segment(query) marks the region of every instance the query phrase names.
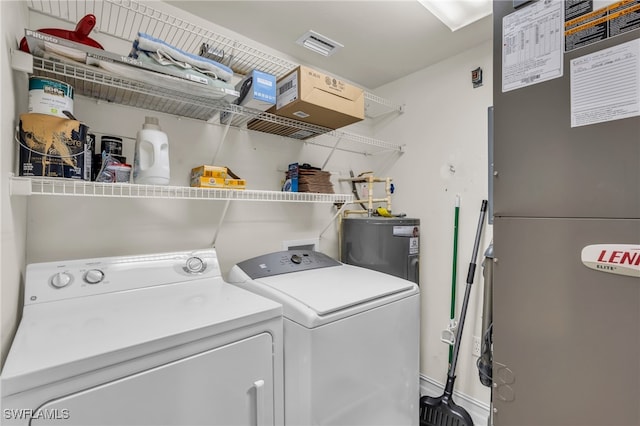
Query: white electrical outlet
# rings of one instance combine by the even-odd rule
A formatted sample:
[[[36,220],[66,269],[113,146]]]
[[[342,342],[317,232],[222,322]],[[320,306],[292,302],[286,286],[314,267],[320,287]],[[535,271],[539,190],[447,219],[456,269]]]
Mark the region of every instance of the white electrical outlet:
[[[475,356],[480,357],[482,348],[481,337],[477,336],[473,336],[473,350],[472,354]]]

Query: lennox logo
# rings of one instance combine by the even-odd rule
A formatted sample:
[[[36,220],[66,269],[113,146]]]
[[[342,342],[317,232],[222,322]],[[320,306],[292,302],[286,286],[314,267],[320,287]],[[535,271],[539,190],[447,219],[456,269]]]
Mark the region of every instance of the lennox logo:
[[[581,254],[581,259],[584,265],[588,267],[599,271],[622,275],[631,276],[640,278],[640,245],[618,244],[600,244],[598,245],[590,245],[583,248]]]

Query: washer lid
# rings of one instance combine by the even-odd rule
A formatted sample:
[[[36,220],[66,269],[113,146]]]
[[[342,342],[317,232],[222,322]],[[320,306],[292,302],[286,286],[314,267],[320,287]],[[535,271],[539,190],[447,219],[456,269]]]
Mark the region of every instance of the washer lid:
[[[283,308],[277,303],[226,283],[219,277],[103,294],[98,296],[74,298],[25,306],[22,318],[2,373],[2,392],[4,396],[88,372],[204,338],[230,332],[259,322],[281,317]]]
[[[292,310],[298,310],[302,309],[301,305],[310,309],[319,316],[326,316],[353,307],[363,305],[359,310],[367,309],[366,302],[381,301],[388,296],[406,292],[417,293],[417,288],[413,282],[375,271],[351,265],[341,264],[341,265],[262,278],[257,280],[258,285],[261,283],[270,287],[274,294],[279,293],[285,297],[276,299],[284,305],[285,316]]]

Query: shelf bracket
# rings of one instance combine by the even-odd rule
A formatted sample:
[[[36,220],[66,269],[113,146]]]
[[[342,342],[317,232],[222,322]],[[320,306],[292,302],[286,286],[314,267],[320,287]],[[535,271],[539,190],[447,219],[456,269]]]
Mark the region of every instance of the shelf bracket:
[[[335,143],[332,149],[328,155],[326,159],[321,167],[321,170],[325,170],[325,168],[327,164],[337,148],[342,139],[342,136],[341,136],[337,138]]]
[[[216,165],[216,162],[223,145],[226,139],[232,119],[230,118],[224,128],[223,133],[221,137],[220,142],[217,148],[212,161],[211,165]]]
[[[216,229],[211,246],[213,248],[215,248],[215,245],[221,228],[225,218],[228,208],[230,204],[231,200],[226,200],[225,205]]]
[[[320,233],[318,238],[321,239],[324,234],[335,220],[344,210],[349,203],[346,202],[342,204],[342,205],[338,210],[333,216],[329,222],[325,227]]]

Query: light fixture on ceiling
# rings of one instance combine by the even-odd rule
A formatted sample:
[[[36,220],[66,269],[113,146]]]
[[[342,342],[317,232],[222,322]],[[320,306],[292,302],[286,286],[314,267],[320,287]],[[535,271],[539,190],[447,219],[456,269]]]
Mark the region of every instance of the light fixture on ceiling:
[[[417,0],[441,21],[449,27],[451,31],[455,31],[480,19],[490,15],[492,12],[492,4],[491,0]]]
[[[314,31],[310,30],[299,38],[296,43],[321,55],[326,56],[330,56],[337,52],[340,49],[344,47],[342,44],[335,41]]]

